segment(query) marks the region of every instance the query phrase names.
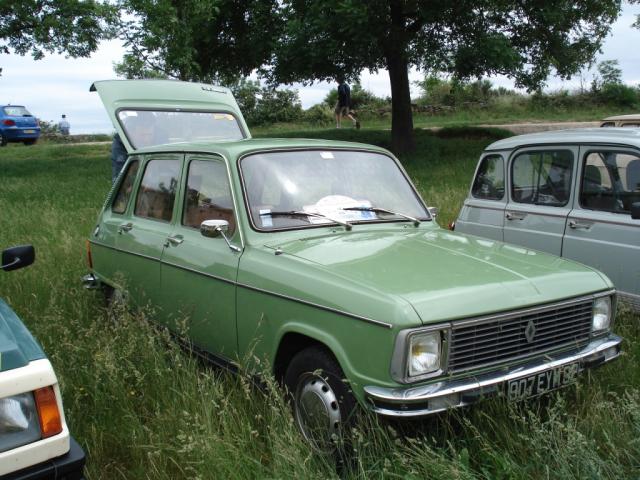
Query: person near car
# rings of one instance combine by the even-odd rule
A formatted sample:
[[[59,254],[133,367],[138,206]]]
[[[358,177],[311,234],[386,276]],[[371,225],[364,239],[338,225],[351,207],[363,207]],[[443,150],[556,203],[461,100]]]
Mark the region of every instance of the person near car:
[[[360,123],[352,114],[350,110],[351,102],[349,85],[344,80],[344,78],[340,77],[338,79],[338,99],[335,108],[336,124],[336,128],[341,128],[341,121],[345,116],[351,119],[355,127],[359,129],[360,127]]]
[[[61,134],[67,137],[70,133],[70,124],[66,118],[66,114],[62,114],[61,119],[58,123],[58,128]]]
[[[115,133],[113,139],[111,149],[112,177],[112,182],[115,182],[127,159],[127,151],[118,133]]]

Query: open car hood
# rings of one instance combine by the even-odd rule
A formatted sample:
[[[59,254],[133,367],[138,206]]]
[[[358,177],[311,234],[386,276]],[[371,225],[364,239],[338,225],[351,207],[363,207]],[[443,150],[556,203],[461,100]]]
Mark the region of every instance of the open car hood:
[[[158,139],[144,145],[136,145],[136,141],[127,132],[119,118],[118,113],[123,110],[131,110],[153,112],[215,112],[219,114],[226,114],[225,118],[232,120],[230,116],[234,117],[244,138],[250,138],[250,133],[237,103],[229,89],[212,85],[170,80],[107,80],[93,82],[89,91],[97,91],[116,130],[129,153],[143,147],[175,142],[167,140],[167,129],[185,127],[179,119],[171,125],[164,125],[164,139]],[[179,141],[197,141],[196,137]],[[222,137],[216,140],[230,140]]]

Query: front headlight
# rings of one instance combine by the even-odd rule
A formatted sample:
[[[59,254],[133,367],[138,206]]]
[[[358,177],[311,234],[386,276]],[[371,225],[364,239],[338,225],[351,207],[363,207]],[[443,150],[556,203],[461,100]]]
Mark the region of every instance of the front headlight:
[[[434,372],[441,369],[442,343],[442,334],[440,330],[431,332],[414,334],[410,338],[408,355],[409,377],[414,377]]]
[[[33,394],[34,393],[29,392],[16,395],[10,397],[0,398],[0,453],[38,440],[42,437],[39,425],[39,419]]]
[[[612,313],[611,298],[608,296],[595,299],[593,305],[592,330],[594,332],[610,329]]]

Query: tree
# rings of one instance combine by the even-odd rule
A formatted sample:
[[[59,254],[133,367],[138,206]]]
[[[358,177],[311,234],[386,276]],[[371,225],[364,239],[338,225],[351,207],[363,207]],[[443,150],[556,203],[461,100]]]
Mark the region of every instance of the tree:
[[[147,78],[151,76],[206,82],[217,81],[226,84],[234,83],[242,76],[247,76],[269,58],[277,33],[276,0],[247,0],[240,2],[233,0],[119,0],[118,5],[122,13],[118,35],[123,40],[128,51],[121,63],[116,66],[116,72],[129,78]]]
[[[334,80],[341,75],[354,80],[364,68],[376,71],[383,68],[388,69],[392,95],[392,146],[397,152],[414,150],[413,128],[408,71],[411,66],[427,70],[447,72],[463,79],[485,75],[502,74],[514,79],[517,86],[532,90],[540,87],[553,70],[562,78],[568,78],[593,58],[621,8],[621,0],[589,0],[578,2],[568,0],[544,1],[463,0],[451,1],[402,0],[281,0],[280,9],[284,30],[275,48],[272,64],[262,70],[274,82],[288,83],[295,82],[311,83],[316,80]]]
[[[116,17],[116,8],[107,2],[100,2],[91,0],[22,0],[20,1],[0,1],[0,53],[8,54],[12,51],[21,55],[30,53],[35,60],[42,59],[45,53],[65,53],[73,57],[86,57],[96,50],[100,39],[109,38],[112,32],[110,26]]]

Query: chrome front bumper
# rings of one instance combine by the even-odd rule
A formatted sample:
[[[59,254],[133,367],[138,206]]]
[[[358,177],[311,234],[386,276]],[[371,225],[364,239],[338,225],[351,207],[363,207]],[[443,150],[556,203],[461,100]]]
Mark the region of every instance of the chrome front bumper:
[[[589,344],[578,350],[556,353],[521,364],[510,366],[473,376],[455,379],[449,379],[423,386],[404,388],[384,388],[368,385],[364,390],[367,398],[373,406],[373,411],[382,415],[401,417],[423,416],[453,408],[465,406],[474,403],[480,399],[503,394],[508,381],[527,377],[556,368],[575,363],[580,365],[581,370],[598,366],[617,358],[620,354],[621,337],[611,334],[606,337],[592,340]]]

